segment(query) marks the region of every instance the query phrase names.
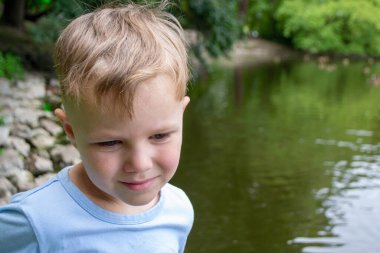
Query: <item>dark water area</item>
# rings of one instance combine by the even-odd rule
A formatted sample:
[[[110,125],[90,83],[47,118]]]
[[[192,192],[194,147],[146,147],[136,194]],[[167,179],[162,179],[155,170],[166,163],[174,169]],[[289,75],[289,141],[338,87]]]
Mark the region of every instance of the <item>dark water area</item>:
[[[341,62],[322,64],[312,61],[294,61],[281,64],[237,67],[213,66],[210,74],[198,78],[191,86],[189,92],[191,102],[185,114],[184,140],[180,167],[173,182],[182,187],[191,198],[195,211],[195,224],[188,240],[187,253],[207,252],[314,253],[328,252],[335,253],[380,253],[380,78],[380,64],[372,62]]]

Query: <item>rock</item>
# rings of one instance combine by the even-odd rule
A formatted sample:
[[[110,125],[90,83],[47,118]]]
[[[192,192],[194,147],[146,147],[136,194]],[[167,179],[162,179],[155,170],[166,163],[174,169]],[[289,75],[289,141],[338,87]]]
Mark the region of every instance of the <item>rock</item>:
[[[5,150],[0,156],[0,176],[4,176],[7,177],[18,173],[19,172],[24,169],[24,161],[17,151],[10,149],[5,149]]]
[[[55,142],[55,138],[51,136],[48,134],[39,134],[33,137],[32,136],[31,142],[38,150],[45,149],[53,146]]]
[[[44,103],[48,103],[54,106],[59,106],[61,103],[61,98],[56,95],[60,92],[58,80],[52,78],[47,86],[44,75],[33,73],[27,73],[24,81],[10,81],[0,77],[0,145],[1,149],[0,156],[0,205],[8,202],[12,194],[30,189],[45,182],[56,175],[53,168],[58,165],[63,166],[71,165],[80,161],[80,156],[77,150],[71,145],[66,146],[62,145],[54,146],[56,139],[64,130],[57,121],[53,113],[44,107]],[[49,153],[53,149],[52,154]]]
[[[3,108],[0,112],[0,116],[2,120],[1,119],[2,123],[2,124],[7,125],[12,125],[14,120],[13,119],[13,113],[10,108],[6,108],[6,109]],[[0,108],[2,107],[0,102],[0,107]],[[2,98],[0,98],[0,101],[1,101]]]
[[[42,119],[41,122],[42,127],[46,130],[51,134],[54,136],[56,136],[63,132],[63,130],[61,126],[52,121],[48,119]]]
[[[32,130],[29,126],[19,123],[15,123],[11,131],[11,135],[28,140],[30,140],[32,136]]]
[[[50,155],[48,151],[46,150],[37,150],[37,155],[44,158],[49,159],[50,159]]]
[[[31,108],[16,108],[14,114],[14,120],[17,122],[24,124],[26,124],[32,127],[38,127],[39,124],[38,120],[41,113]]]
[[[26,191],[36,187],[36,184],[34,180],[34,177],[31,172],[30,172],[26,170],[23,170],[9,177],[9,179],[12,183],[15,187],[16,186],[18,191]]]
[[[0,197],[3,197],[5,191],[9,191],[11,194],[15,194],[17,191],[17,190],[13,184],[6,178],[4,177],[0,177]]]
[[[16,193],[17,191],[16,187],[12,185],[12,184],[8,179],[4,177],[0,177],[0,206],[8,203],[12,195]]]
[[[39,135],[50,136],[50,133],[43,128],[40,127],[32,129],[30,133],[30,137],[33,138],[39,136]]]
[[[30,88],[28,90],[28,96],[30,96],[32,98],[42,98],[46,95],[45,84],[40,84],[42,85],[30,86]]]
[[[48,91],[47,95],[48,97],[48,102],[52,105],[58,107],[60,107],[62,103],[62,100],[60,96],[55,95],[52,91]],[[55,109],[54,107],[53,109]]]
[[[0,102],[0,106],[4,108],[12,108],[12,105],[16,104],[15,103],[15,101],[11,98],[7,96],[6,97],[2,96],[0,96],[1,97]]]
[[[80,160],[80,155],[79,153],[74,146],[70,145],[56,145],[51,151],[51,155],[54,161],[54,162],[58,163],[62,162],[64,164],[60,164],[60,166],[66,166],[78,163]]]
[[[31,165],[30,171],[35,175],[40,175],[49,172],[53,172],[53,164],[51,160],[43,157],[41,157],[35,154],[33,154],[31,158],[30,166]]]
[[[8,80],[4,78],[0,78],[0,95],[6,96],[10,96],[12,95],[11,82]]]
[[[0,126],[0,146],[8,146],[10,142],[9,141],[10,128],[6,126]]]
[[[23,139],[16,137],[10,137],[10,142],[13,147],[21,154],[25,157],[28,157],[30,152],[30,145]]]
[[[52,88],[56,89],[56,92],[59,92],[60,90],[60,84],[57,78],[51,78],[49,82],[49,87]]]
[[[18,95],[22,97],[13,100],[13,103],[9,103],[9,104],[13,104],[13,108],[30,108],[36,110],[37,113],[41,113],[39,112],[42,111],[42,101],[40,100],[25,98],[24,96],[20,95]]]
[[[54,121],[56,118],[52,111],[41,111],[41,113],[40,118],[44,118],[49,119]]]
[[[22,79],[17,82],[17,87],[22,95],[23,95],[23,98],[27,98],[31,99],[36,98],[41,98],[45,97],[46,93],[45,85],[45,81],[43,77],[39,75],[29,73],[26,77],[24,82]]]
[[[43,112],[42,105],[43,103],[41,99],[31,99],[33,100],[23,99],[25,100],[21,100],[26,104],[24,104],[25,106],[24,107],[34,108],[35,109],[37,113],[41,114]]]
[[[47,90],[47,98],[50,103],[56,105],[61,104],[62,100],[60,96],[61,90],[59,82],[56,78],[51,78],[49,81],[48,85],[46,86]]]

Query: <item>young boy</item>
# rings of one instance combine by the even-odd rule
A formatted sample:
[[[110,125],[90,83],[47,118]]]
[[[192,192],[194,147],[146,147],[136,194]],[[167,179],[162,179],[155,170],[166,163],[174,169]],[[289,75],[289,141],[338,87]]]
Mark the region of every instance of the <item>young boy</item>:
[[[190,99],[185,95],[188,77],[187,56],[182,29],[175,18],[163,10],[164,6],[153,7],[130,4],[125,6],[103,8],[77,18],[63,31],[56,44],[56,68],[62,89],[63,109],[56,109],[55,113],[61,122],[68,137],[81,154],[82,162],[64,169],[54,178],[41,187],[16,195],[8,205],[0,208],[0,252],[143,252],[156,253],[183,252],[193,221],[193,211],[191,203],[183,191],[168,183],[176,171],[179,162],[182,137],[182,125],[183,113]]]

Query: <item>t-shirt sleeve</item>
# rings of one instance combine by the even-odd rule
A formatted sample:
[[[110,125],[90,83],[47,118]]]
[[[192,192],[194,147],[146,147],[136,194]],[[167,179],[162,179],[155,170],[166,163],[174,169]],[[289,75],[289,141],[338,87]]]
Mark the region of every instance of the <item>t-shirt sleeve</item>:
[[[17,203],[12,203],[5,206],[0,207],[0,253],[11,253],[15,252],[20,253],[27,252],[29,253],[38,252],[38,242],[36,236],[30,223],[27,217],[23,211]]]

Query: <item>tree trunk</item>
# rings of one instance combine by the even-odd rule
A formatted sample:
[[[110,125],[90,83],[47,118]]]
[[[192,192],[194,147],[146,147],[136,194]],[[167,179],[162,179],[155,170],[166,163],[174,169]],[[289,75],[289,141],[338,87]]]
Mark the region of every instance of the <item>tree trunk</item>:
[[[4,0],[3,7],[4,5],[3,12],[2,23],[5,25],[11,26],[20,29],[23,27],[23,23],[25,14],[25,0]]]
[[[245,15],[246,17],[248,11],[249,1],[247,0],[240,0],[239,3],[239,14],[241,18],[245,18]]]

